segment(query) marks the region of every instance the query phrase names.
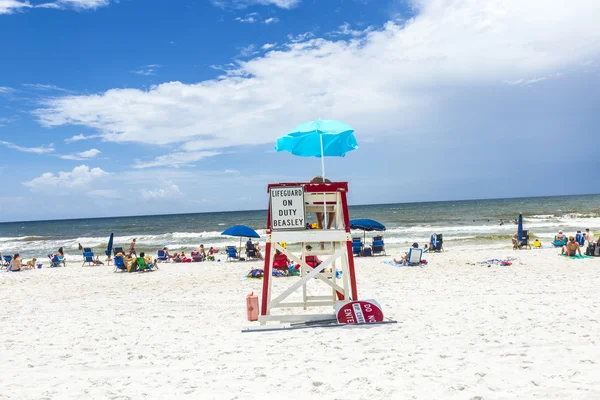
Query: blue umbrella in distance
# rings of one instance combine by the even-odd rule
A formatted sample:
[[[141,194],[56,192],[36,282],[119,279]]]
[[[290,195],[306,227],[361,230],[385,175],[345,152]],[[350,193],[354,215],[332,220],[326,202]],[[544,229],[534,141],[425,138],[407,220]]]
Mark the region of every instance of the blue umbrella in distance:
[[[350,229],[356,229],[363,230],[363,242],[366,238],[366,231],[385,231],[386,227],[382,224],[374,220],[368,219],[356,219],[350,221]]]
[[[518,233],[517,231],[518,239],[518,244],[520,247],[523,237],[523,219],[522,214],[519,214],[518,221]]]
[[[240,253],[241,251],[241,245],[242,237],[255,238],[260,238],[257,232],[251,228],[247,226],[241,225],[236,225],[227,229],[220,234],[223,235],[240,237]]]

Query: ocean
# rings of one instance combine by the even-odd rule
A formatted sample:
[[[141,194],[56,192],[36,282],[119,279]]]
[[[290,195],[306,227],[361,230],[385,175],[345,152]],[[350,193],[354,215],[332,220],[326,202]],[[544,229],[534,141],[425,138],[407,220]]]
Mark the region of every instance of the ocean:
[[[412,242],[427,243],[432,233],[444,233],[445,247],[463,247],[484,246],[492,248],[511,248],[511,235],[517,230],[513,222],[521,212],[524,217],[524,227],[535,237],[548,244],[559,229],[570,235],[589,227],[596,237],[600,232],[600,195],[577,195],[569,196],[433,202],[349,206],[350,218],[368,218],[376,220],[385,225],[384,240],[388,247],[408,247]],[[267,215],[266,210],[226,212],[63,220],[0,223],[0,254],[20,253],[22,257],[44,259],[62,246],[66,254],[81,257],[77,244],[93,248],[96,254],[104,254],[111,231],[115,234],[114,245],[128,248],[132,238],[137,238],[137,249],[155,254],[156,250],[165,246],[172,252],[181,250],[188,252],[201,245],[221,248],[239,243],[239,239],[220,235],[229,226],[240,224],[254,228],[263,237],[258,241],[264,243],[265,228]],[[316,221],[314,215],[308,215],[308,222]],[[363,236],[363,231],[356,231],[354,236]],[[367,241],[375,233],[367,232]],[[506,223],[499,226],[500,218]]]

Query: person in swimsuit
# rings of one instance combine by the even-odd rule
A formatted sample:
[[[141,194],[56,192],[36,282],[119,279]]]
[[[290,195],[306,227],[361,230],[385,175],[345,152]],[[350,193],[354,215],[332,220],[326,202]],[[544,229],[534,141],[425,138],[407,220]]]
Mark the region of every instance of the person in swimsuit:
[[[133,253],[137,257],[136,249],[135,251],[136,240],[138,239],[134,238],[130,245],[129,255],[130,257]]]
[[[517,249],[519,248],[518,237],[518,232],[515,232],[513,236],[512,237],[513,249]]]
[[[568,256],[574,256],[578,253],[581,257],[581,252],[579,244],[575,241],[575,237],[571,236],[570,235],[567,245],[563,246],[561,253],[561,255],[565,254]]]

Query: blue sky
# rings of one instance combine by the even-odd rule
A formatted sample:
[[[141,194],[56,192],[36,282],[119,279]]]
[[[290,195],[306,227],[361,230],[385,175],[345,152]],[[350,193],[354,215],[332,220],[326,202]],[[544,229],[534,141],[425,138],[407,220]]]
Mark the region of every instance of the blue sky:
[[[267,208],[266,183],[304,180],[320,173],[320,161],[272,152],[274,140],[302,122],[317,119],[339,119],[355,127],[360,148],[341,159],[326,159],[327,176],[349,182],[352,204],[589,193],[599,191],[587,177],[600,169],[598,153],[600,16],[594,0],[547,1],[405,0],[0,0],[0,175],[4,189],[0,194],[0,221]]]

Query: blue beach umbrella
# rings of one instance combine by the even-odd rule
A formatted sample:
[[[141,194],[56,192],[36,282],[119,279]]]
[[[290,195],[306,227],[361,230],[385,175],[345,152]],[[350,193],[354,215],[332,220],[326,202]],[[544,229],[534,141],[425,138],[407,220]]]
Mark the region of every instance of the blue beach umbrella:
[[[520,246],[523,236],[523,219],[522,214],[519,214],[518,221],[518,233],[517,231],[518,237],[518,243]]]
[[[113,244],[114,233],[111,233],[110,237],[108,242],[107,249],[105,252],[105,253],[109,259],[112,252]]]
[[[382,224],[374,220],[368,219],[356,219],[350,221],[350,229],[356,229],[363,230],[364,234],[363,235],[364,242],[366,238],[366,231],[385,231],[386,227]]]
[[[307,122],[297,126],[283,137],[277,139],[275,150],[278,152],[286,151],[298,156],[305,157],[314,157],[321,158],[322,176],[324,182],[325,180],[325,172],[324,157],[330,156],[335,157],[344,157],[348,152],[359,148],[354,133],[354,129],[348,125],[342,122],[334,120],[317,120],[315,121]],[[325,211],[326,206],[324,200],[324,217],[328,216]]]
[[[237,225],[229,228],[222,232],[221,235],[240,237],[240,253],[241,251],[241,243],[242,237],[255,238],[260,238],[257,232],[251,228],[247,226],[241,225]]]

